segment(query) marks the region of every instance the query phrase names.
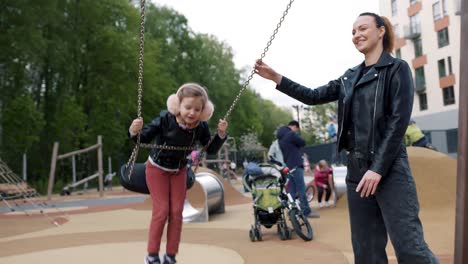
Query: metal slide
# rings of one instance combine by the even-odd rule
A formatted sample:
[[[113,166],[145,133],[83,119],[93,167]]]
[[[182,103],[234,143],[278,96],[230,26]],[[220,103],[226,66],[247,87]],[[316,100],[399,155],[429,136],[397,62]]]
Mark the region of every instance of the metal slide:
[[[204,203],[204,207],[202,210],[198,210],[191,205],[187,198],[185,201],[183,213],[183,222],[205,222],[209,220],[209,214],[218,213],[224,213],[225,209],[224,196],[224,188],[223,183],[219,180],[217,176],[209,172],[200,172],[196,174],[196,180],[201,186],[204,192],[205,201]]]

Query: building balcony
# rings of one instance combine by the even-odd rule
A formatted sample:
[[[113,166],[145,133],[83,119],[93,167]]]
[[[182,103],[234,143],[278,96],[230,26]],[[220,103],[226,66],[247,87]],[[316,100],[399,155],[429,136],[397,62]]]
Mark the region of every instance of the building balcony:
[[[461,15],[461,0],[455,0],[454,3],[455,15]]]
[[[444,88],[452,86],[456,85],[455,84],[455,75],[453,74],[446,76],[440,78],[439,80],[439,84],[440,88]]]
[[[413,59],[412,61],[412,65],[414,69],[420,68],[421,67],[427,64],[427,55],[425,54],[423,55],[422,55]]]
[[[406,39],[400,37],[396,37],[398,38],[395,38],[395,47],[394,45],[395,50],[397,50],[401,48],[406,45]]]
[[[419,38],[421,35],[421,25],[419,24],[414,24],[416,25],[408,26],[410,25],[404,26],[404,37],[405,39],[409,39],[411,40]]]
[[[420,94],[425,92],[426,90],[426,84],[424,83],[415,83],[415,85],[414,89],[415,93]]]
[[[416,15],[416,14],[422,10],[422,5],[421,1],[414,1],[414,3],[409,6],[407,10],[407,13],[409,17]]]
[[[449,27],[450,23],[450,21],[449,16],[445,16],[435,21],[434,22],[434,31],[437,32],[445,28]]]

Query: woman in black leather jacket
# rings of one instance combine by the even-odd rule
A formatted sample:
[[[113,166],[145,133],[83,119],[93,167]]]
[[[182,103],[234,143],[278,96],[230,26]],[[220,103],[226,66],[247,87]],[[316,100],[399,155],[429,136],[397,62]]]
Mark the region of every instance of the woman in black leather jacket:
[[[364,63],[348,70],[341,77],[315,89],[309,89],[281,75],[260,60],[256,62],[255,69],[257,74],[276,83],[278,90],[306,104],[313,105],[338,101],[338,151],[344,150],[348,151],[347,193],[353,248],[356,264],[367,263],[371,264],[388,263],[385,248],[389,234],[399,263],[439,263],[424,240],[422,226],[418,215],[419,207],[415,185],[410,169],[404,141],[404,135],[412,110],[414,89],[411,71],[407,63],[391,56],[394,40],[392,28],[389,20],[373,13],[362,13],[353,24],[352,40],[357,50],[365,55]]]

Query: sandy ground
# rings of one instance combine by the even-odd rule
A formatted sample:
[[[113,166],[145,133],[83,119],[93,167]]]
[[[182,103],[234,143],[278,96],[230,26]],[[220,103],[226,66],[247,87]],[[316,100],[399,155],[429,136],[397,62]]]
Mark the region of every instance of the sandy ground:
[[[151,202],[147,198],[143,203],[69,208],[65,211],[49,210],[46,215],[31,211],[29,216],[22,214],[0,214],[0,264],[44,263],[142,263],[145,254],[148,225],[151,211]],[[290,241],[281,241],[276,234],[276,228],[263,229],[264,241],[251,243],[247,234],[253,221],[252,200],[236,190],[240,188],[240,183],[221,179],[225,187],[226,213],[211,215],[209,222],[184,224],[178,263],[325,263],[330,264],[353,263],[346,198],[340,199],[336,207],[318,210],[322,218],[311,220],[314,231],[314,240],[307,243],[295,235]],[[417,186],[421,207],[420,214],[424,227],[426,241],[442,263],[453,263],[455,208],[456,160],[439,153],[419,148],[408,148],[410,162]],[[203,207],[204,197],[201,187],[196,185],[186,194],[194,207]],[[99,198],[97,194],[90,193],[77,197],[54,197],[54,200],[93,199]],[[139,195],[131,192],[124,192],[118,187],[104,198]],[[387,249],[391,263],[397,263],[390,242]],[[59,226],[51,224],[55,221]]]

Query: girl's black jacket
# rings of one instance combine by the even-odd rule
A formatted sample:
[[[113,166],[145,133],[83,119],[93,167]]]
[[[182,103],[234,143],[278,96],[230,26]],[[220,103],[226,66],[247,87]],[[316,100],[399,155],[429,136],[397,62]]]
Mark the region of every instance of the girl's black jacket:
[[[176,117],[167,111],[163,111],[149,123],[144,126],[140,134],[140,139],[141,143],[150,143],[154,140],[157,145],[178,146],[195,146],[197,142],[204,146],[208,143],[211,137],[208,123],[204,121],[200,122],[198,126],[192,129],[184,129],[176,122]],[[155,148],[151,150],[150,155],[153,161],[164,168],[173,169],[179,169],[187,164],[187,157],[191,151],[189,150],[170,150]],[[225,136],[222,140],[217,133],[206,151],[209,154],[216,154],[224,142],[228,138]],[[137,135],[131,138],[136,141]]]

